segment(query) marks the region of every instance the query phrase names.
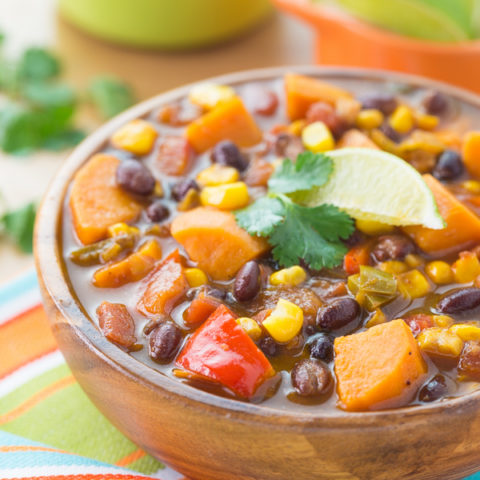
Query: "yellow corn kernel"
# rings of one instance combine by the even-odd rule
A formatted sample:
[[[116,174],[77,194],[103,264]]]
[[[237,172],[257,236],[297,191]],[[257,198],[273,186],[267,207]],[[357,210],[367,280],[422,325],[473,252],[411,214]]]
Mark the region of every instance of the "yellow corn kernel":
[[[177,206],[177,210],[182,211],[186,211],[191,209],[199,205],[200,202],[200,198],[199,194],[197,190],[193,188],[192,188],[187,191],[187,193],[183,199],[179,202]]]
[[[426,130],[432,130],[436,128],[438,126],[439,122],[439,118],[436,116],[428,114],[417,114],[415,119],[416,119],[417,126],[421,129]]]
[[[208,83],[202,83],[195,86],[190,90],[188,97],[191,102],[198,105],[207,110],[213,109],[218,104],[223,101],[229,100],[235,96],[236,94],[233,88],[229,86],[212,83],[206,82]]]
[[[464,342],[469,341],[480,341],[480,327],[473,324],[456,324],[449,327],[449,331],[455,334],[461,338]]]
[[[213,206],[223,210],[232,210],[244,207],[249,203],[249,195],[247,185],[243,182],[235,182],[228,184],[206,187],[201,191],[200,198],[201,204],[205,206]]]
[[[335,141],[329,129],[323,122],[317,121],[305,127],[302,132],[302,140],[305,147],[309,150],[316,153],[322,152],[333,149],[335,146]]]
[[[157,181],[155,183],[154,194],[156,197],[163,198],[164,194],[163,186],[162,186],[161,182]]]
[[[356,124],[359,128],[366,129],[370,130],[371,129],[380,127],[383,122],[384,117],[381,111],[374,109],[367,109],[359,112],[356,118]]]
[[[197,268],[185,268],[184,273],[188,283],[192,288],[207,284],[208,283],[208,279],[205,273],[201,269]]]
[[[392,232],[395,228],[394,226],[373,220],[357,219],[356,222],[356,228],[362,232],[368,235],[379,235],[388,233]]]
[[[263,322],[264,327],[272,337],[276,341],[280,343],[287,343],[295,337],[300,331],[303,325],[303,310],[295,304],[280,297],[275,308],[272,312]]]
[[[118,148],[126,150],[138,155],[144,155],[150,152],[152,148],[158,133],[150,122],[141,119],[137,119],[128,123],[115,132],[111,138],[112,145]]]
[[[480,181],[472,180],[468,180],[462,183],[462,187],[470,193],[475,194],[480,194]]]
[[[407,133],[413,128],[414,124],[414,117],[412,112],[410,108],[404,105],[399,105],[396,109],[392,114],[389,119],[389,123],[391,127],[400,133]]]
[[[237,182],[239,179],[239,174],[238,170],[232,167],[220,165],[215,163],[209,167],[203,170],[197,175],[196,179],[199,184],[203,186],[216,186],[231,183]]]
[[[270,277],[270,283],[273,285],[281,285],[296,286],[302,283],[307,279],[307,275],[304,269],[297,265],[289,268],[282,269],[271,274]]]
[[[447,315],[434,315],[432,318],[434,325],[441,328],[447,328],[451,326],[454,322],[453,318]]]
[[[405,258],[404,260],[410,268],[414,268],[424,264],[425,260],[419,255],[413,254],[408,254]]]
[[[425,268],[425,272],[432,281],[439,285],[444,284],[452,283],[454,279],[453,272],[451,266],[447,263],[443,261],[432,261],[427,264]]]
[[[391,261],[386,261],[379,264],[378,268],[383,271],[395,275],[406,272],[409,268],[406,263],[401,261],[395,260],[389,260]]]
[[[372,327],[386,322],[387,320],[385,315],[381,309],[377,308],[367,321],[365,325],[366,328],[370,328]]]
[[[287,130],[290,133],[297,136],[301,136],[303,130],[307,124],[305,120],[301,119],[300,120],[296,120],[289,125]]]
[[[262,331],[260,327],[256,321],[251,318],[247,317],[241,317],[236,319],[236,321],[251,338],[255,341],[259,339],[262,335]]]
[[[443,328],[434,327],[423,330],[417,337],[417,341],[420,348],[426,352],[445,356],[458,357],[463,349],[463,342],[459,336],[452,332]]]
[[[400,292],[405,298],[409,298],[413,299],[422,297],[426,295],[430,290],[430,286],[427,279],[425,277],[420,271],[416,270],[413,270],[397,275],[397,287]]]
[[[468,283],[473,282],[478,275],[480,275],[480,263],[476,254],[472,252],[466,251],[468,252],[461,252],[457,261],[453,263],[452,267],[454,278],[457,283]]]
[[[122,235],[138,235],[140,232],[139,228],[132,226],[129,225],[123,222],[119,222],[108,227],[108,233],[109,237],[114,237]]]

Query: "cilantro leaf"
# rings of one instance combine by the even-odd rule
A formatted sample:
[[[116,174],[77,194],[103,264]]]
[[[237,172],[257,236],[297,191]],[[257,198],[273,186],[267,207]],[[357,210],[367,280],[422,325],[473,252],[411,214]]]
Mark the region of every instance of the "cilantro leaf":
[[[2,224],[5,232],[19,247],[24,253],[31,253],[33,249],[33,231],[36,212],[36,208],[34,203],[30,203],[20,208],[6,213],[0,220],[0,224]]]
[[[128,84],[113,76],[97,76],[91,82],[89,88],[89,93],[93,102],[97,107],[102,115],[106,118],[112,117],[126,109],[135,103],[135,97],[131,88]]]
[[[331,159],[325,155],[312,153],[307,151],[299,154],[295,163],[288,159],[284,159],[282,164],[270,178],[268,184],[270,192],[277,193],[291,193],[303,190],[307,190],[315,186],[320,186],[326,183],[333,169],[333,163]]]
[[[54,78],[60,74],[61,68],[59,60],[49,51],[38,47],[31,47],[24,51],[19,64],[19,73],[21,78],[25,80],[37,80],[42,81]]]
[[[284,205],[279,199],[275,197],[266,196],[259,199],[249,206],[234,213],[239,226],[246,230],[249,234],[267,237],[270,235],[275,227],[284,220]]]
[[[42,147],[48,150],[55,151],[61,151],[75,146],[79,143],[86,137],[86,133],[84,131],[76,129],[68,129],[59,132],[48,137],[43,143]]]

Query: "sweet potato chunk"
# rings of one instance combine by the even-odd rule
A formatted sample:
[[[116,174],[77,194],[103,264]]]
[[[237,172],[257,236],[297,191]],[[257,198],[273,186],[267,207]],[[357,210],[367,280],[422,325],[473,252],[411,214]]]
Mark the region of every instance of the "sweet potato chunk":
[[[231,278],[246,262],[255,258],[269,249],[268,244],[265,240],[253,237],[238,226],[232,213],[222,211],[209,207],[199,207],[177,216],[172,223],[171,230],[172,235],[185,249],[192,260],[198,263],[198,266],[215,280],[226,280]]]
[[[116,156],[104,154],[96,154],[79,170],[75,176],[70,197],[70,206],[74,227],[79,240],[84,244],[90,244],[103,239],[107,236],[107,229],[110,225],[120,222],[134,221],[139,215],[142,209],[141,204],[115,184],[115,173],[120,161]]]
[[[335,105],[338,100],[342,98],[351,99],[352,97],[350,93],[338,87],[314,78],[292,73],[285,75],[285,85],[287,108],[287,114],[291,121],[295,120],[305,118],[307,111],[312,104],[320,101]]]
[[[462,151],[463,160],[466,167],[469,173],[475,178],[480,179],[480,131],[471,131],[466,134],[463,142]]]
[[[214,312],[221,302],[213,297],[209,297],[203,293],[202,293],[193,300],[183,315],[185,324],[189,326],[196,326],[206,321],[209,316]]]
[[[408,325],[402,320],[398,319],[372,327],[364,332],[337,338],[334,343],[335,353],[335,372],[337,379],[337,390],[341,407],[349,411],[372,410],[379,408],[392,408],[401,406],[407,403],[413,396],[427,369],[419,348]]]
[[[146,315],[153,314],[158,315],[169,314],[176,305],[177,301],[183,296],[188,289],[189,285],[183,271],[183,268],[178,250],[176,250],[164,259],[151,273],[147,280],[147,286],[142,296],[137,305],[137,309],[142,313]]]
[[[432,191],[439,208],[440,213],[447,224],[446,228],[439,230],[434,230],[426,228],[422,226],[412,226],[404,227],[404,231],[409,234],[418,246],[427,253],[435,253],[455,247],[458,251],[467,246],[480,240],[480,218],[476,215],[452,195],[443,185],[430,175],[426,174],[423,178]]]
[[[221,103],[213,109],[191,123],[186,129],[186,137],[195,150],[200,153],[212,147],[222,140],[230,140],[241,147],[247,147],[252,146],[258,143],[262,140],[262,132],[259,128],[239,97],[235,97],[230,100]]]
[[[133,319],[125,305],[121,304],[112,303],[105,301],[97,308],[96,312],[99,320],[99,325],[105,337],[111,341],[128,348],[132,346],[136,342],[135,331],[135,324]]]
[[[124,259],[101,268],[94,273],[93,279],[93,283],[96,287],[105,288],[115,288],[123,285],[127,283],[138,281],[148,274],[153,268],[156,262],[161,259],[162,253],[161,247],[156,240],[150,240],[141,246],[138,251],[131,254]]]

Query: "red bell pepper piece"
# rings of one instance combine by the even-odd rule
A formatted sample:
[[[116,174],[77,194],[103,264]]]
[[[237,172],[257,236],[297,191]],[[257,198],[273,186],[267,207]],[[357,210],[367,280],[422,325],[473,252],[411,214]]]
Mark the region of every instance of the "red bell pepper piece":
[[[244,330],[235,320],[236,316],[224,305],[220,305],[194,334],[189,340],[176,360],[176,365],[203,377],[220,383],[242,397],[248,398],[252,396],[261,382],[275,373],[269,361]]]
[[[344,269],[347,274],[351,275],[359,273],[361,265],[368,265],[369,263],[370,248],[367,243],[366,245],[361,245],[351,248],[347,253],[344,258]]]

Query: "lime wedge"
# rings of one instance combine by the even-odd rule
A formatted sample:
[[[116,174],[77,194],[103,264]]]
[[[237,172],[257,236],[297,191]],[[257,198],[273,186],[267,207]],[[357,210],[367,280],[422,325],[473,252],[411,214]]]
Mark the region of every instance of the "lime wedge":
[[[326,153],[334,162],[334,169],[327,183],[321,187],[315,187],[310,190],[294,194],[294,200],[305,205],[314,206],[326,203],[334,205],[343,210],[356,219],[372,220],[391,225],[403,226],[410,225],[421,225],[433,229],[441,229],[445,227],[445,223],[439,212],[433,194],[417,170],[400,158],[380,150],[361,148],[345,148]]]

